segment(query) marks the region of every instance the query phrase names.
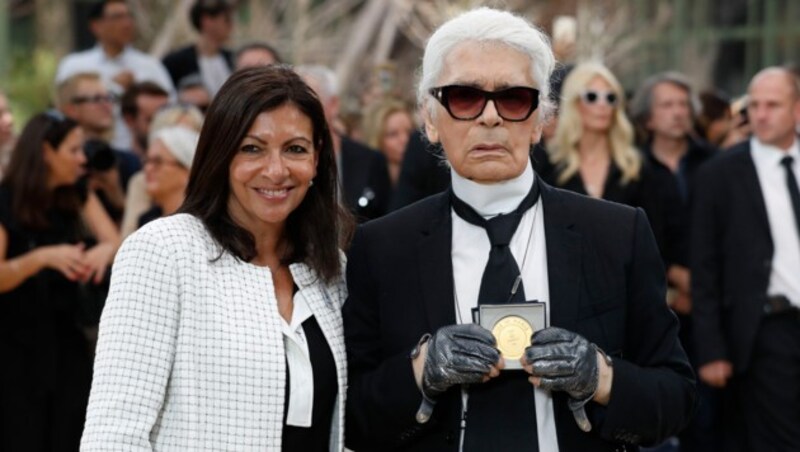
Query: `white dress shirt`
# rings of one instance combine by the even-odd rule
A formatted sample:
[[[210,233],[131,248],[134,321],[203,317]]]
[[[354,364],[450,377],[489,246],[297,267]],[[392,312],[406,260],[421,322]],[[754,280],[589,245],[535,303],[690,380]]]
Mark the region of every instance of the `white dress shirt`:
[[[208,90],[211,98],[213,98],[230,75],[231,71],[225,59],[220,52],[218,54],[210,57],[198,55],[198,65],[203,83]]]
[[[490,243],[485,229],[467,222],[452,211],[452,246],[451,251],[457,307],[456,316],[458,323],[470,323],[472,308],[477,307],[481,280],[490,253]],[[547,304],[549,300],[549,291],[544,224],[541,199],[523,215],[509,246],[522,274],[522,281],[526,300],[535,300]],[[513,211],[527,194],[536,176],[529,161],[523,174],[512,180],[490,185],[479,184],[468,180],[451,171],[452,189],[457,196],[486,218]],[[558,452],[558,447],[552,398],[549,392],[531,386],[535,399],[539,451]],[[468,404],[467,396],[464,392],[464,407]],[[550,309],[546,310],[548,326]]]
[[[751,146],[751,153],[756,169],[765,204],[774,250],[767,295],[785,295],[793,305],[800,307],[800,238],[793,213],[793,209],[786,181],[786,171],[780,160],[788,155],[794,158],[793,169],[796,179],[800,181],[800,150],[797,139],[787,151],[760,142],[757,138],[753,137],[750,142]]]
[[[286,421],[287,425],[302,427],[310,427],[312,423],[312,417],[314,394],[313,370],[308,345],[302,323],[314,315],[308,307],[303,293],[298,291],[293,298],[293,310],[290,324],[281,317],[284,343],[289,371],[289,388],[290,386],[288,409]]]
[[[159,85],[174,99],[175,90],[170,77],[163,65],[155,58],[132,47],[128,46],[118,55],[110,58],[103,50],[101,46],[98,45],[90,49],[70,54],[63,58],[57,69],[55,80],[56,86],[77,73],[98,73],[103,81],[110,90],[120,96],[123,92],[123,88],[114,82],[113,78],[123,71],[131,71],[135,82],[151,81]],[[132,137],[121,116],[119,108],[115,108],[114,138],[111,145],[119,149],[132,149]]]

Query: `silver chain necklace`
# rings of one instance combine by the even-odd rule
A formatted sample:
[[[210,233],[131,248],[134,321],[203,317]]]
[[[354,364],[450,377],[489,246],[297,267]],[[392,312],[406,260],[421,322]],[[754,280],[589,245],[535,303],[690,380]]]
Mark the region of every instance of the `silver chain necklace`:
[[[536,220],[539,206],[541,200],[538,200],[532,208],[533,210],[533,217],[529,235],[527,239],[522,264],[520,267],[520,274],[517,276],[509,294],[510,298],[514,296],[518,290],[521,282],[522,282],[522,275],[526,267],[529,251],[533,242],[533,238],[535,230]],[[454,301],[457,320],[459,325],[463,323],[457,291],[455,283],[455,274],[453,277],[453,285]]]

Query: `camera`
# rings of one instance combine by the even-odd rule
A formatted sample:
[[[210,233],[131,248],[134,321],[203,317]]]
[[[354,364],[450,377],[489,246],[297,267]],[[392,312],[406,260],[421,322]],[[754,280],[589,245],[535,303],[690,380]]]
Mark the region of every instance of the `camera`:
[[[103,172],[111,169],[117,164],[117,158],[111,147],[105,141],[94,139],[89,139],[84,144],[84,150],[87,160],[86,166],[89,171],[98,172]]]

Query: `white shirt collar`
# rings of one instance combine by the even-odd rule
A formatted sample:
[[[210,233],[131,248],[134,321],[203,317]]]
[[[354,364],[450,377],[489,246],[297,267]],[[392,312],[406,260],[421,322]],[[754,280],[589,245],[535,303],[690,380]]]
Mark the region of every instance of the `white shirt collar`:
[[[530,159],[528,159],[527,166],[521,175],[516,178],[491,184],[483,184],[471,181],[461,176],[455,171],[451,171],[452,190],[455,194],[482,216],[488,217],[510,212],[517,208],[521,202],[531,189],[535,176]]]
[[[131,49],[131,46],[125,46],[121,52],[117,56],[113,57],[108,56],[105,52],[99,42],[93,49],[99,56],[102,61],[113,62],[119,61],[123,59],[125,55],[129,53]]]
[[[750,142],[753,156],[757,163],[766,167],[775,167],[779,166],[782,159],[788,155],[794,157],[796,166],[800,158],[800,145],[796,137],[789,150],[784,150],[774,146],[763,143],[754,136],[750,138]]]

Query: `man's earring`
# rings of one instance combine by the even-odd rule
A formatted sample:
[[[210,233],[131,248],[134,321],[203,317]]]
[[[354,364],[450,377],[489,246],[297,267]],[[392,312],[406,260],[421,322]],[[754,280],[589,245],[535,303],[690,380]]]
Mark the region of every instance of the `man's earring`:
[[[309,187],[312,187],[314,185],[314,181],[313,179],[309,181]]]

